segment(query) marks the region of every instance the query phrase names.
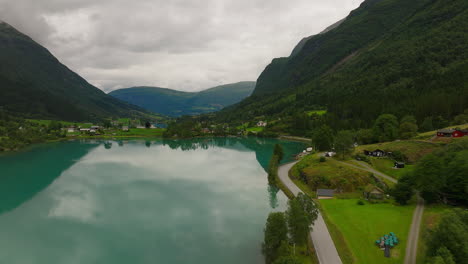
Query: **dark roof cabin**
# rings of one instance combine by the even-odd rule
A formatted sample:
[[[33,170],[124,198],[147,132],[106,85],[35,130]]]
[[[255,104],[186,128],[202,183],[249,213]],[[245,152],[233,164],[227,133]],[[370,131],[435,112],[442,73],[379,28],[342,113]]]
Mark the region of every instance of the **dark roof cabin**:
[[[395,168],[404,168],[405,167],[405,163],[401,162],[395,162],[394,165]]]
[[[378,157],[382,157],[386,156],[386,152],[382,150],[378,149],[377,149],[373,151],[370,151],[364,150],[364,154],[368,156]]]
[[[317,198],[320,199],[328,199],[333,198],[334,194],[334,190],[332,189],[317,189]]]

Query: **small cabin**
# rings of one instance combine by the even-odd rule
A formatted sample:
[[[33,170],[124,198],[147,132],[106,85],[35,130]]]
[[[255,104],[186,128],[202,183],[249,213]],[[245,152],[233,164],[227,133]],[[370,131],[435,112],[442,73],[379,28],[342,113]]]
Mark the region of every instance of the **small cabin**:
[[[127,126],[123,126],[122,129],[124,132],[128,132],[129,131],[129,127]]]
[[[394,168],[396,168],[400,169],[405,167],[405,163],[401,162],[395,162],[394,164]]]
[[[375,149],[377,150],[371,151],[364,150],[364,154],[367,156],[378,157],[383,157],[387,155],[388,154],[384,151],[379,149]]]
[[[384,197],[384,191],[376,186],[371,184],[368,184],[364,190],[364,197],[367,199],[383,199]]]
[[[334,197],[334,190],[332,189],[317,189],[316,194],[318,199],[330,199]]]

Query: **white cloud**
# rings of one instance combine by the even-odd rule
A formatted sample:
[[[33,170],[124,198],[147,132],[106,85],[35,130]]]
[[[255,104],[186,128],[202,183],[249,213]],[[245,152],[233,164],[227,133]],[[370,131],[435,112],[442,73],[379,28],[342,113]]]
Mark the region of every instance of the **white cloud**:
[[[60,0],[0,0],[0,18],[4,20],[45,46],[65,64],[91,82],[106,91],[121,87],[137,85],[153,85],[191,91],[226,83],[247,80],[255,80],[264,68],[274,57],[287,56],[300,39],[319,32],[329,25],[343,18],[353,9],[357,7],[362,0],[292,0],[288,1],[278,0],[267,1],[263,0],[173,0],[169,1],[155,0],[126,1],[122,0],[103,0],[99,1],[81,0],[64,1]]]

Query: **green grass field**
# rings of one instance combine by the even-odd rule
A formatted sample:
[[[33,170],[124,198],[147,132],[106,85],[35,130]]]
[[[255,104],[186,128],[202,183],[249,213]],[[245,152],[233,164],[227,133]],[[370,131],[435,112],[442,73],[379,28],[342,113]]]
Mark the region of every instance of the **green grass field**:
[[[352,192],[357,191],[358,187],[365,186],[370,183],[370,173],[365,171],[354,168],[341,164],[336,160],[332,158],[327,158],[325,162],[319,162],[320,154],[313,154],[305,157],[297,164],[292,169],[290,173],[294,181],[300,179],[300,171],[305,174],[307,178],[311,180],[312,186],[307,185],[299,186],[304,188],[306,187],[310,189],[309,192],[315,192],[317,188],[338,188],[346,192]]]
[[[314,110],[312,111],[308,111],[305,113],[309,116],[312,116],[314,114],[321,116],[327,113],[327,110]]]
[[[406,245],[406,241],[411,223],[414,206],[397,206],[389,203],[357,205],[357,199],[332,199],[330,200],[320,200],[321,206],[329,221],[334,224],[339,232],[332,235],[334,241],[342,239],[341,243],[336,243],[338,251],[344,251],[343,247],[348,247],[352,254],[345,263],[367,263],[392,264],[403,263],[404,256]],[[390,232],[394,232],[400,239],[400,244],[391,250],[391,258],[385,258],[382,251],[374,244],[375,240]],[[343,246],[343,240],[346,245]]]
[[[413,172],[414,168],[414,165],[406,164],[405,163],[405,168],[399,169],[392,168],[394,167],[394,161],[389,159],[388,159],[371,158],[371,163],[374,168],[379,171],[392,177],[396,179],[398,179],[404,175],[404,174]]]

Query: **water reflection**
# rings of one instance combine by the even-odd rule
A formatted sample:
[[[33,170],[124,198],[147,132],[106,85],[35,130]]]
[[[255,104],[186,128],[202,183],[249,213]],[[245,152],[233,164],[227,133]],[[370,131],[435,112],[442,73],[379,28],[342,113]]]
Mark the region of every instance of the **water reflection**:
[[[260,252],[264,223],[269,212],[273,210],[284,210],[287,198],[277,189],[268,185],[262,162],[268,160],[276,140],[217,138],[219,139],[173,140],[96,141],[92,144],[84,142],[73,142],[46,146],[33,151],[0,158],[0,168],[9,174],[0,178],[0,253],[0,263],[19,263],[56,264],[63,263],[201,263],[212,264],[259,263],[263,261]],[[285,153],[299,152],[303,145],[298,143],[285,143]],[[24,254],[24,247],[29,251]]]
[[[1,172],[0,181],[0,214],[6,211],[12,210],[33,197],[48,186],[66,170],[93,149],[97,147],[97,144],[72,142],[66,143],[49,144],[37,147],[29,151],[0,157],[0,168]]]

